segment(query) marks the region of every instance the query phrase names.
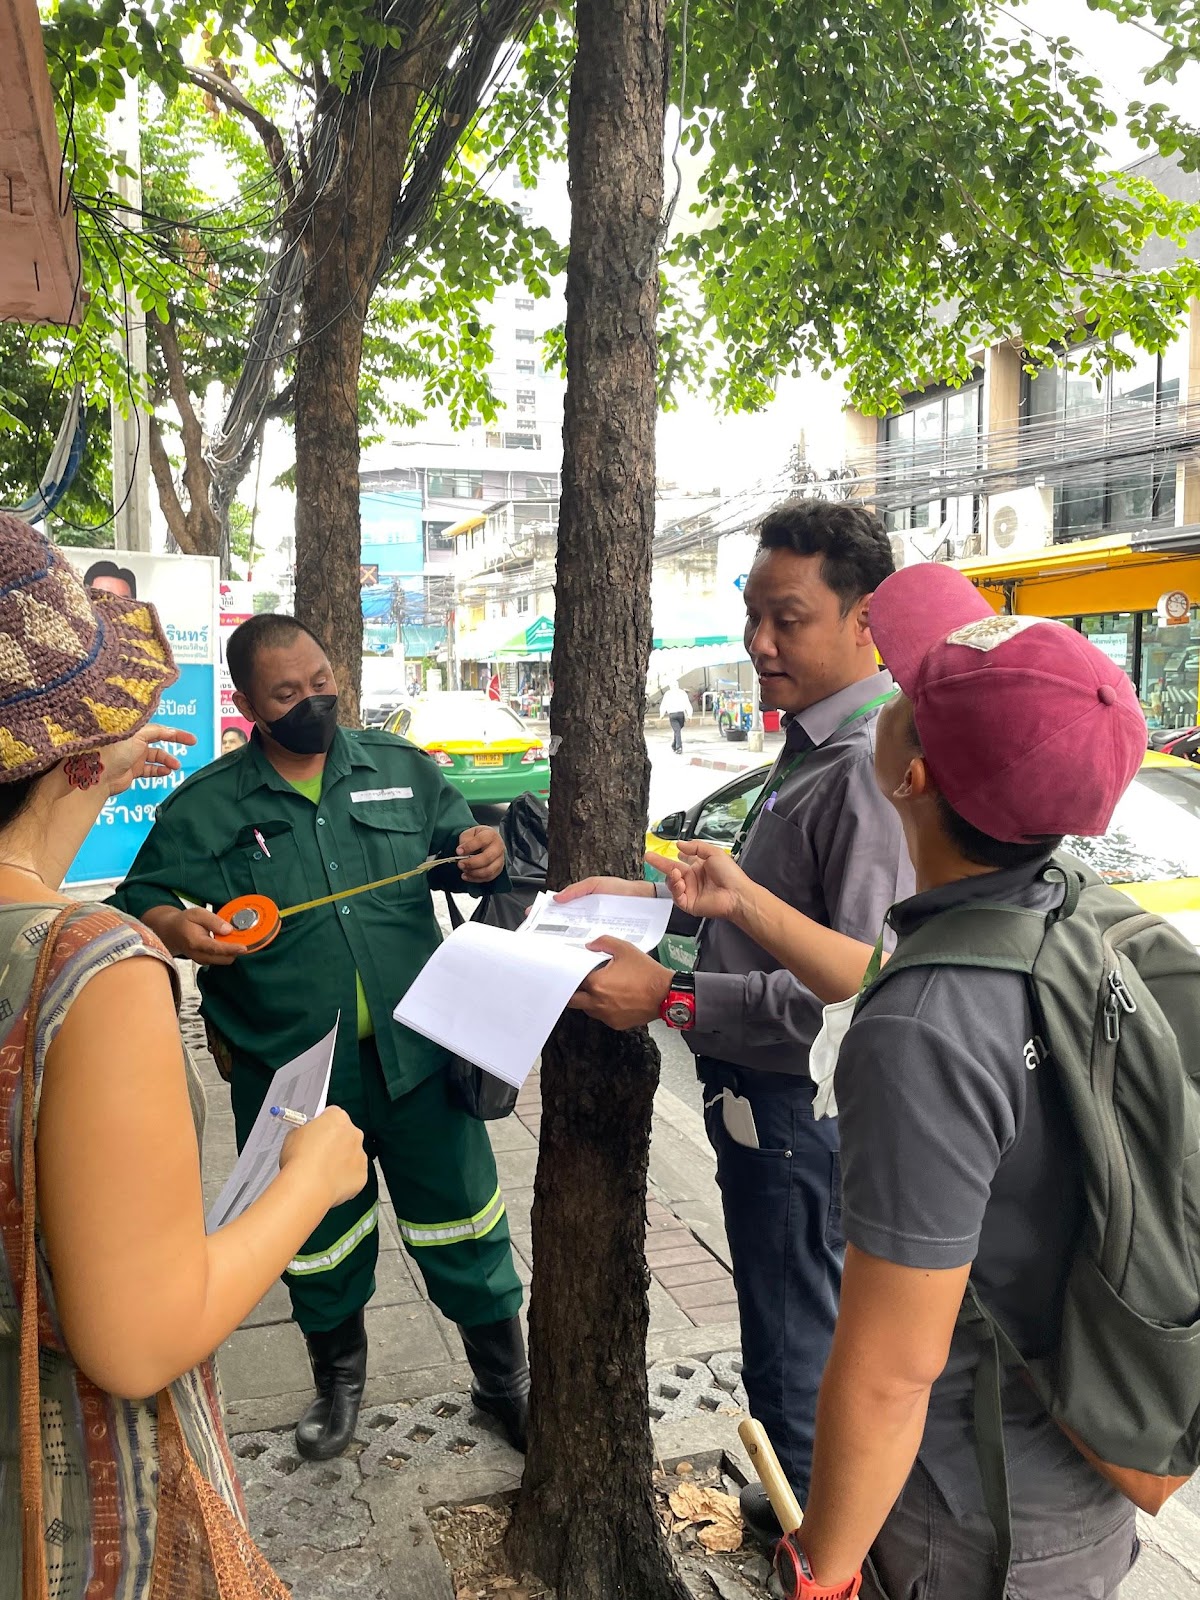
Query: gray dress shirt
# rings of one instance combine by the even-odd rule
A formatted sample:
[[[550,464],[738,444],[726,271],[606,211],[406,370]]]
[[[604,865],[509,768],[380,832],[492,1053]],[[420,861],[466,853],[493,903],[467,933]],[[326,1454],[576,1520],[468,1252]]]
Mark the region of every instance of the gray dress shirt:
[[[878,708],[863,709],[893,687],[891,675],[884,671],[850,685],[789,719],[785,744],[765,788],[776,800],[760,811],[737,859],[750,877],[806,915],[855,939],[875,943],[890,905],[914,892],[913,874],[897,814],[879,790],[874,774],[875,720]],[[822,1003],[773,958],[729,922],[703,923],[696,966],[696,1025],[683,1036],[695,1054],[749,1068],[808,1077],[808,1053],[821,1023]]]

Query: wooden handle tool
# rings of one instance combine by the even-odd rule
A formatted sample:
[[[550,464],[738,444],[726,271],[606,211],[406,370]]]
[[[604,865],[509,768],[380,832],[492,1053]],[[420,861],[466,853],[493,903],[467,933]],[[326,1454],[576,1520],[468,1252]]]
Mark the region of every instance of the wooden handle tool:
[[[761,1423],[751,1418],[746,1418],[739,1426],[739,1435],[769,1499],[776,1516],[785,1535],[793,1534],[800,1526],[802,1519],[801,1507],[782,1470],[777,1457]]]

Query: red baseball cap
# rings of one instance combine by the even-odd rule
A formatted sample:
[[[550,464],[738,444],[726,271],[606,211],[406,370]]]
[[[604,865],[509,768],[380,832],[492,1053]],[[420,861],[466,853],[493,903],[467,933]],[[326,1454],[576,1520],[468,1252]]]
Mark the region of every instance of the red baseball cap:
[[[945,565],[928,563],[906,568],[885,579],[870,599],[870,628],[881,658],[912,704],[917,733],[934,782],[954,810],[982,833],[1004,842],[1032,842],[1046,836],[1104,834],[1119,799],[1138,770],[1147,747],[1146,723],[1129,677],[1080,633],[1060,622],[1028,616],[998,615],[963,573]]]

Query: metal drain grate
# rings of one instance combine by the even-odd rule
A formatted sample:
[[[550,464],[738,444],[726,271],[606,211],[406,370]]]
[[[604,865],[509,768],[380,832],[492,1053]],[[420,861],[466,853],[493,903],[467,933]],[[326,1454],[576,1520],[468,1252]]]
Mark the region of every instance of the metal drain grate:
[[[354,1497],[363,1479],[358,1460],[350,1455],[327,1462],[305,1462],[296,1454],[291,1431],[235,1436],[232,1442],[233,1455],[245,1492],[253,1529],[269,1559],[275,1562],[277,1555],[316,1543],[325,1551],[356,1549],[369,1534],[372,1524],[366,1503]]]

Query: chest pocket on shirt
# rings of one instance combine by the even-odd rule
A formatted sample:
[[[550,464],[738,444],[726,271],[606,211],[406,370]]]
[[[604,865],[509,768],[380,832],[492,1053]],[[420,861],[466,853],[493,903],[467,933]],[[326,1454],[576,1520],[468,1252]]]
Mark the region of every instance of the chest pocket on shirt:
[[[363,855],[363,883],[416,868],[427,858],[429,851],[428,833],[424,809],[417,801],[351,802],[350,815]],[[427,892],[426,880],[421,876],[371,891],[368,898],[381,904],[394,905],[413,896],[424,896]]]
[[[256,839],[254,824],[241,828],[220,858],[222,873],[229,887],[229,899],[251,893],[266,895],[282,908],[304,897],[293,892],[303,881],[299,849],[291,823],[274,820],[257,826],[263,842]]]
[[[739,864],[752,879],[798,910],[823,922],[826,910],[811,840],[801,828],[773,811],[764,810],[760,814],[739,858]]]

